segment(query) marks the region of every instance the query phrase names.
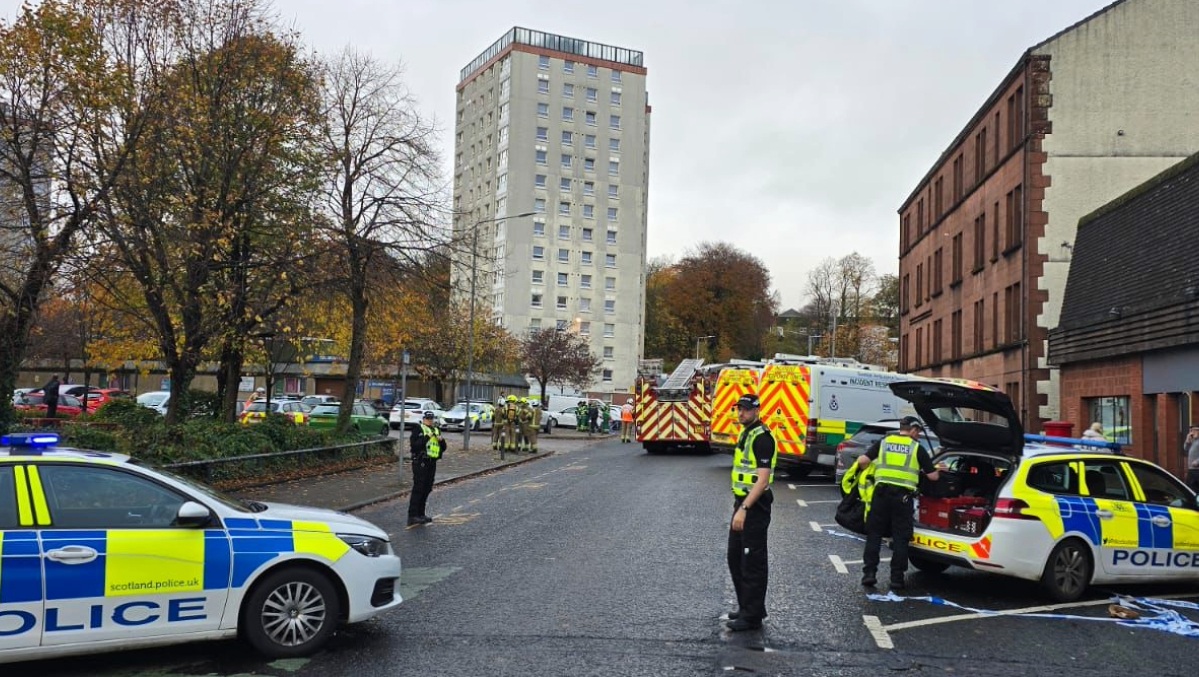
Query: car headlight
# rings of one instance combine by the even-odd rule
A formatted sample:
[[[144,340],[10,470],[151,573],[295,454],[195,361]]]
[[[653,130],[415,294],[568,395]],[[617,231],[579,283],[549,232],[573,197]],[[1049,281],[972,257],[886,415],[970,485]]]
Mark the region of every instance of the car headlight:
[[[388,554],[389,549],[387,540],[363,535],[351,534],[338,534],[339,538],[353,549],[368,557],[379,557]]]

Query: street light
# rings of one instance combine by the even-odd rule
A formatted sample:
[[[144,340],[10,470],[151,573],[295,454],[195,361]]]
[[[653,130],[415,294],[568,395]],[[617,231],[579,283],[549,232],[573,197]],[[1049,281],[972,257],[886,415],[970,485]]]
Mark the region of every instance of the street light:
[[[478,235],[479,227],[484,224],[536,215],[537,212],[531,211],[514,215],[482,220],[475,223],[472,229],[472,239],[470,293],[469,311],[468,358],[466,386],[466,397],[464,422],[464,450],[469,450],[471,425],[470,416],[471,408],[470,403],[473,384],[474,319],[475,315]]]
[[[700,350],[701,342],[705,340],[717,338],[715,335],[696,337],[696,359],[700,359]]]
[[[790,333],[799,336],[806,336],[808,340],[808,346],[807,355],[812,355],[812,345],[813,339],[821,339],[823,336],[819,334],[812,334],[806,331],[790,330],[780,326],[777,328],[781,338],[784,333]]]

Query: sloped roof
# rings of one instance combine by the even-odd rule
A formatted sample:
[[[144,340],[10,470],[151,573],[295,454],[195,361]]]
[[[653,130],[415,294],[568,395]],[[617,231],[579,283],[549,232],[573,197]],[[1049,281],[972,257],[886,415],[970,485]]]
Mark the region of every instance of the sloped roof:
[[[795,319],[803,317],[801,313],[794,309],[789,309],[777,315],[779,319]]]
[[[1134,314],[1192,301],[1199,295],[1199,154],[1195,154],[1103,206],[1080,220],[1065,291],[1059,329],[1077,329],[1114,321]]]

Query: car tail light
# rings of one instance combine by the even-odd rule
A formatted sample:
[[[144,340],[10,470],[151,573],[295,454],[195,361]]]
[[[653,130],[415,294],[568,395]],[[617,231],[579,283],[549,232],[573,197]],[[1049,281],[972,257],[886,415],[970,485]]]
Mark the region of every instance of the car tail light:
[[[1022,512],[1030,507],[1025,501],[1018,499],[1004,498],[1000,498],[995,501],[994,518],[1001,518],[1031,520],[1038,520],[1039,518],[1033,515],[1026,514]]]

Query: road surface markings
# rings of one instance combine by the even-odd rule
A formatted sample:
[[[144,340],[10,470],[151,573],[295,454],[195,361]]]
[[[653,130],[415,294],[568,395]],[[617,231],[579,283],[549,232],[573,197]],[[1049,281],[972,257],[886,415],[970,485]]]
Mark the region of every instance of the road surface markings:
[[[883,625],[877,616],[863,615],[864,623],[875,639],[880,649],[894,649],[889,633],[914,628],[962,621],[1048,612],[1064,609],[1090,607],[1108,605],[1112,603],[1111,598],[1107,599],[1055,604],[994,611],[986,613],[963,613],[940,617]],[[1184,599],[1199,596],[1192,592],[1168,595],[1154,596],[1161,599]]]
[[[839,574],[849,574],[848,565],[864,564],[863,560],[843,560],[840,556],[830,554],[829,559]],[[891,558],[889,557],[880,558],[880,563],[890,562]]]
[[[819,504],[840,503],[840,500],[818,500],[806,501],[801,499],[797,499],[797,504],[801,507],[808,507],[814,504]]]
[[[818,523],[814,521],[810,521],[810,525],[813,531],[817,532],[821,532],[822,530],[821,525]]]
[[[867,629],[875,640],[879,648],[886,649],[893,649],[894,645],[886,629],[877,616],[869,615],[863,615],[864,622]]]
[[[789,484],[787,485],[790,490],[796,490],[797,488],[798,487],[794,484]]]
[[[460,525],[473,520],[480,516],[482,513],[454,513],[447,515],[434,515],[432,524],[439,525]]]
[[[833,488],[837,486],[837,485],[830,483],[823,484],[813,484],[793,485],[789,485],[789,487],[794,488]]]

